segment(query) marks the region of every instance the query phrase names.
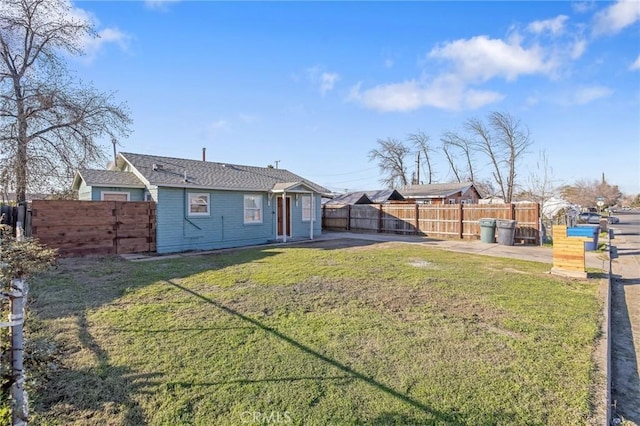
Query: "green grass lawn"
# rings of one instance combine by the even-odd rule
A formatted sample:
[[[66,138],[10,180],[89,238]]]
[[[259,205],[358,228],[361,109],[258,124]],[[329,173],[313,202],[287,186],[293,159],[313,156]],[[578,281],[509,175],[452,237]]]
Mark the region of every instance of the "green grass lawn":
[[[354,424],[377,425],[587,424],[592,420],[592,391],[596,373],[592,357],[599,331],[600,313],[597,284],[549,276],[550,265],[441,251],[414,245],[364,243],[350,240],[328,248],[317,244],[256,248],[216,254],[133,263],[114,258],[64,260],[57,270],[32,281],[29,319],[31,424],[225,425],[264,424],[345,425]]]

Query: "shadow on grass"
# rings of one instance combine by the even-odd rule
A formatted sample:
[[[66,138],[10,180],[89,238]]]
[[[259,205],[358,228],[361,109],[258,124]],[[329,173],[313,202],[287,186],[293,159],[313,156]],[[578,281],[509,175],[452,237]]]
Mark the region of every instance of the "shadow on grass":
[[[57,420],[62,421],[66,419],[77,421],[90,412],[91,421],[107,424],[110,419],[119,419],[119,424],[142,425],[146,424],[144,412],[134,400],[130,397],[132,393],[150,393],[147,389],[158,384],[159,373],[136,374],[129,367],[117,367],[110,365],[108,354],[97,343],[89,331],[84,312],[77,315],[78,338],[83,347],[87,349],[95,359],[96,366],[74,370],[62,368],[54,373],[51,378],[39,392],[41,396],[35,405],[36,412],[42,409],[46,410],[58,404],[62,407],[54,410]]]
[[[282,382],[314,381],[350,381],[354,379],[354,377],[350,375],[345,375],[343,376],[319,376],[297,377],[284,377],[261,379],[242,379],[213,382],[167,382],[166,386],[170,388],[181,387],[187,388],[198,387],[206,387],[233,384],[248,384],[259,383]]]
[[[395,398],[396,398],[413,407],[436,418],[438,422],[445,422],[451,425],[461,425],[465,424],[457,415],[438,411],[429,406],[406,395],[338,361],[328,357],[280,332],[279,331],[241,313],[218,302],[183,286],[171,280],[167,280],[170,284],[204,301],[229,314],[249,323],[258,328],[286,342],[296,348],[344,372],[350,377],[364,382]]]

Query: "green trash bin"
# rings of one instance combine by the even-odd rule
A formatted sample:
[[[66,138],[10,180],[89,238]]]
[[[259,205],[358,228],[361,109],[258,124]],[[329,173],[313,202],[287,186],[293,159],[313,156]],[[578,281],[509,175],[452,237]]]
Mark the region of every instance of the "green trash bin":
[[[497,238],[498,244],[503,245],[513,246],[514,245],[516,225],[518,223],[514,220],[497,220],[497,226],[498,234]]]
[[[486,243],[494,243],[495,239],[496,219],[490,218],[483,218],[479,220],[480,228],[480,232],[481,242]]]

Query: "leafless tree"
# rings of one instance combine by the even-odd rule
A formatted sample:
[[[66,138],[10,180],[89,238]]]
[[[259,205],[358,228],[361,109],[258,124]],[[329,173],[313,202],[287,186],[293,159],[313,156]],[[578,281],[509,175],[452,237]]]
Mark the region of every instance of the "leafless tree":
[[[545,150],[539,152],[539,158],[536,164],[536,168],[530,171],[527,181],[526,188],[522,195],[531,200],[539,204],[542,212],[544,208],[547,202],[552,198],[556,191],[557,182],[554,177],[553,169],[549,164]]]
[[[458,169],[456,156],[451,145],[443,143],[441,147],[442,151],[444,155],[447,160],[450,170],[454,175],[456,182],[462,182],[461,175]]]
[[[579,180],[572,185],[564,186],[561,190],[563,197],[572,203],[585,207],[594,207],[597,205],[598,197],[602,197],[604,205],[609,206],[617,205],[623,196],[617,185],[609,185],[604,178],[600,181],[596,180],[589,181],[585,180]]]
[[[474,140],[473,147],[480,152],[486,155],[491,165],[492,174],[506,204],[512,201],[517,182],[519,164],[532,143],[528,129],[522,126],[521,122],[507,113],[493,112],[488,115],[488,125],[479,119],[475,118],[467,120],[465,127]]]
[[[370,161],[377,160],[381,172],[386,175],[380,182],[389,188],[394,188],[408,185],[407,174],[407,167],[404,160],[411,151],[404,143],[393,138],[377,139],[378,148],[370,151],[368,156]]]
[[[460,134],[450,131],[446,131],[441,138],[442,148],[448,160],[450,168],[460,183],[463,179],[467,181],[475,182],[474,168],[473,151],[474,151],[472,141],[459,135]],[[452,160],[458,156],[453,153],[458,153],[463,155],[466,166],[466,176],[462,176],[462,172]]]
[[[69,0],[3,0],[0,4],[0,157],[5,165],[10,164],[15,177],[16,202],[25,201],[25,193],[28,188],[34,190],[57,184],[69,185],[70,177],[76,169],[106,161],[106,151],[98,141],[103,137],[115,138],[128,136],[131,120],[125,105],[113,103],[113,94],[105,94],[72,78],[60,54],[82,55],[83,51],[81,42],[84,38],[96,36],[90,21],[72,12]]]
[[[432,154],[434,150],[430,145],[430,137],[420,130],[415,133],[409,134],[408,139],[423,157],[426,164],[426,179],[428,185],[433,183],[434,172],[432,164]],[[421,162],[419,162],[418,167],[422,166]],[[419,171],[417,171],[417,172],[419,176]]]

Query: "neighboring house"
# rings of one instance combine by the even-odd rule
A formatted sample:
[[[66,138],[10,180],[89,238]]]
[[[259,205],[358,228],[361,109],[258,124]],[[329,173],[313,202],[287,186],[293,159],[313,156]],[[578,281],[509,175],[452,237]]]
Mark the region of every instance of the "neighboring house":
[[[472,182],[465,182],[463,183],[444,183],[421,185],[412,185],[401,188],[399,191],[407,200],[414,200],[419,204],[476,204],[482,198],[478,190]]]
[[[321,196],[330,193],[327,189],[284,169],[266,168],[121,152],[109,170],[79,170],[74,177],[73,186],[81,200],[156,201],[156,244],[158,253],[163,253],[235,247],[261,244],[280,239],[285,241],[289,238],[313,238],[321,234]]]
[[[404,201],[405,199],[397,190],[393,189],[386,189],[388,190],[359,191],[347,193],[336,196],[332,199],[325,202],[325,204],[332,205],[339,204],[343,205],[387,203],[391,201]]]

